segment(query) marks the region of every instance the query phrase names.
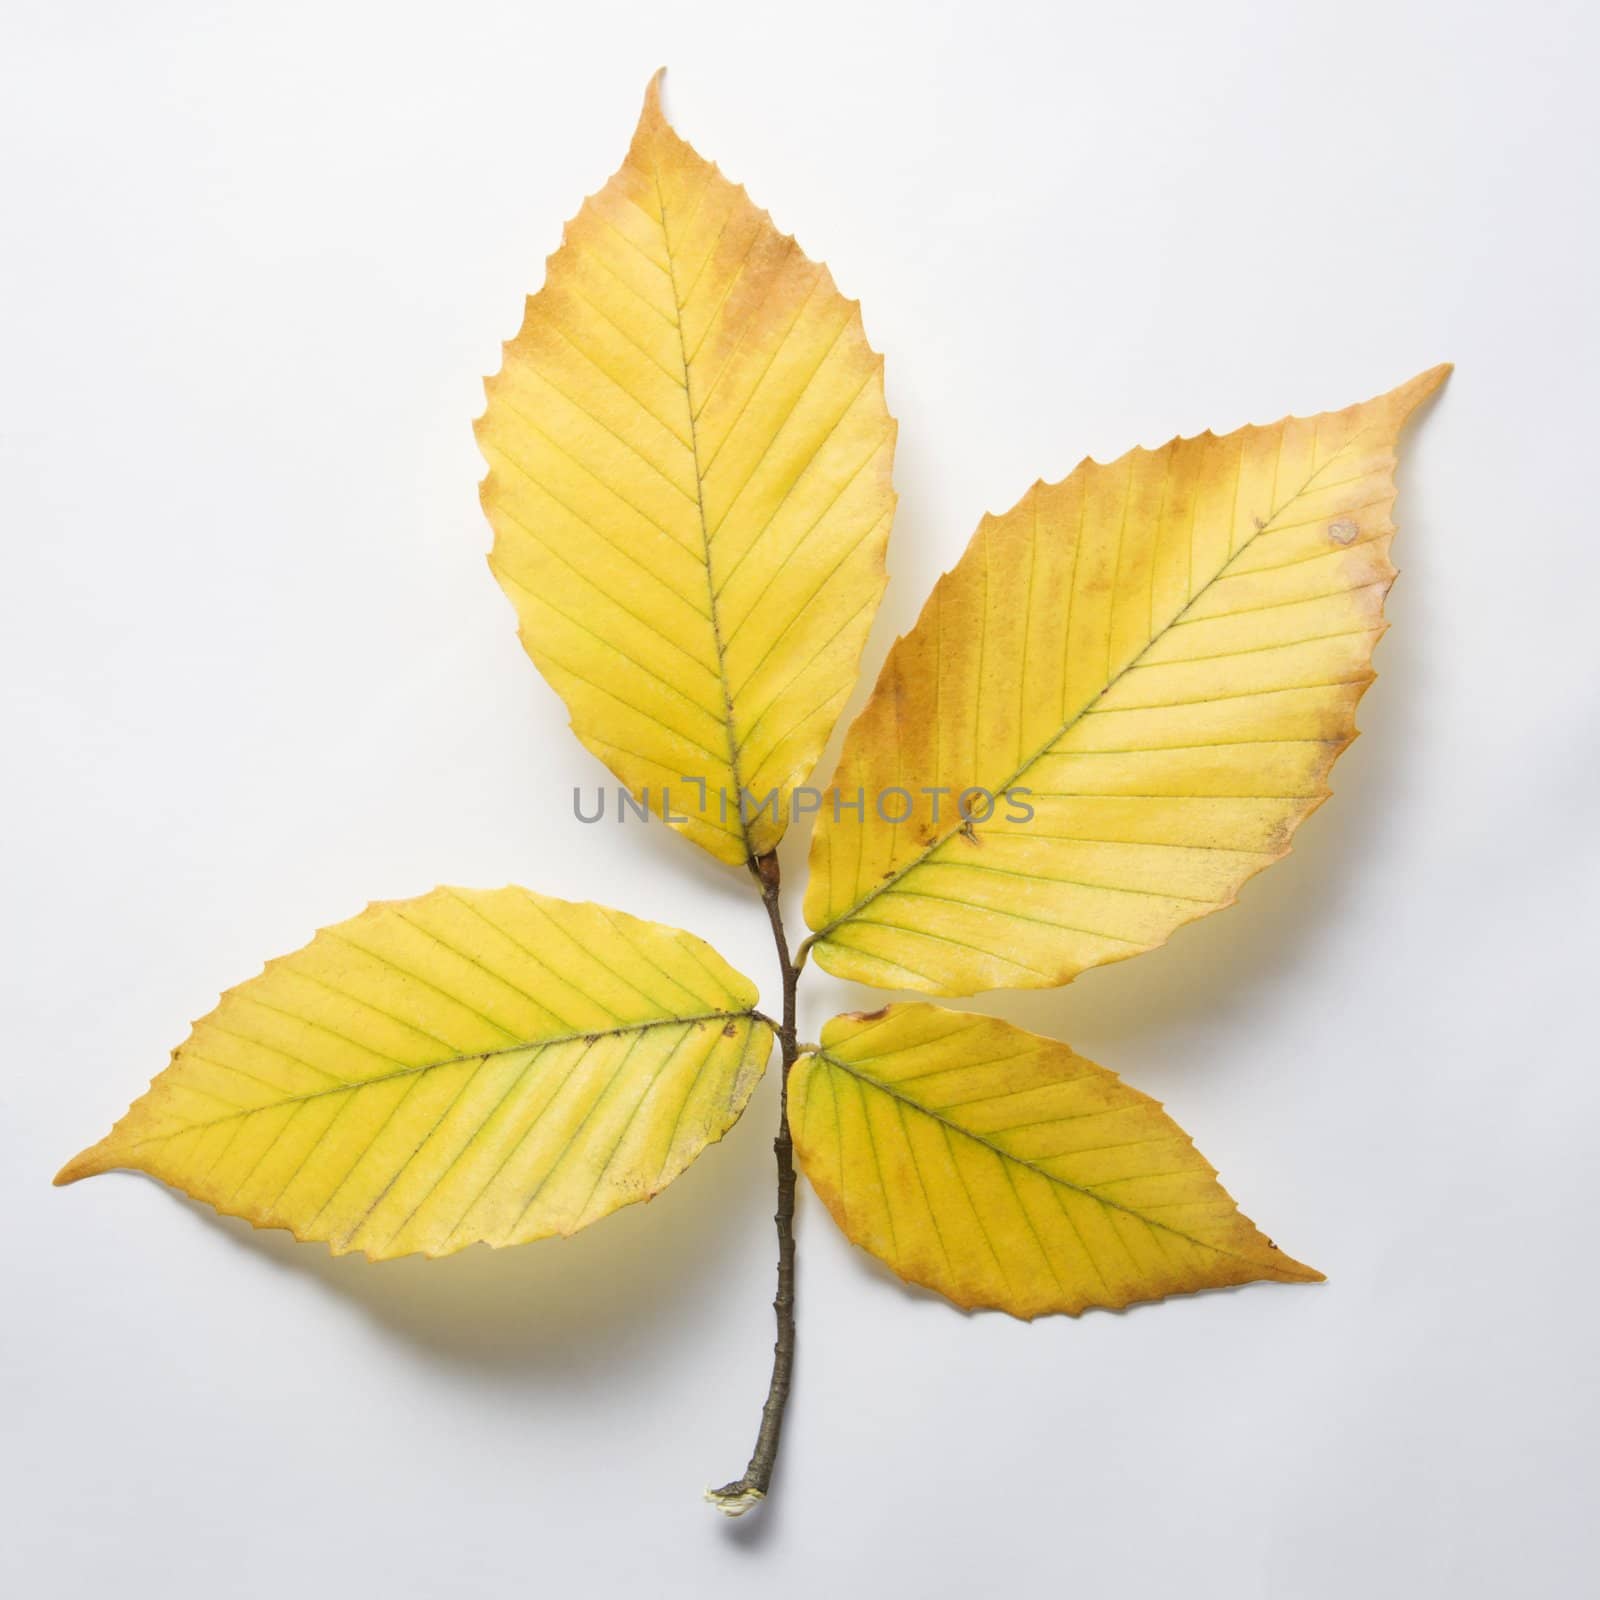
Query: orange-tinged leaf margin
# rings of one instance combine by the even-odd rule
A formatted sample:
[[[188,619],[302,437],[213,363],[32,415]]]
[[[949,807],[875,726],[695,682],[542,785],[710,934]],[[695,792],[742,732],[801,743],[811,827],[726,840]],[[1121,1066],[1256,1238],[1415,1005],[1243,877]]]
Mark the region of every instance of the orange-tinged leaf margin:
[[[567,706],[575,735],[656,815],[722,861],[738,866],[775,848],[792,813],[792,790],[809,775],[855,685],[861,654],[887,578],[884,556],[896,501],[891,474],[897,427],[884,402],[882,357],[867,343],[859,303],[840,294],[830,274],[667,123],[656,74],[623,165],[568,223],[497,374],[486,381],[487,409],[473,426],[490,470],[479,489],[495,538],[489,565],[517,612],[522,645]]]
[[[1179,926],[1232,904],[1246,879],[1289,852],[1291,833],[1328,796],[1327,772],[1355,735],[1354,707],[1373,678],[1370,661],[1389,584],[1396,441],[1408,416],[1449,374],[1442,364],[1377,398],[1342,410],[1135,450],[1107,465],[1086,461],[1058,485],[1037,484],[1007,513],[985,517],[958,564],[939,580],[915,626],[892,647],[872,694],[847,732],[832,788],[846,806],[824,805],[812,839],[805,916],[814,931],[804,945],[831,974],[884,987],[950,995],[1063,984],[1090,966],[1125,959],[1161,944]],[[1026,819],[997,803],[992,817],[961,827],[953,799],[937,800],[973,785],[999,795],[1017,786],[1033,795]],[[895,784],[913,801],[898,821],[848,810],[851,796],[882,794]]]

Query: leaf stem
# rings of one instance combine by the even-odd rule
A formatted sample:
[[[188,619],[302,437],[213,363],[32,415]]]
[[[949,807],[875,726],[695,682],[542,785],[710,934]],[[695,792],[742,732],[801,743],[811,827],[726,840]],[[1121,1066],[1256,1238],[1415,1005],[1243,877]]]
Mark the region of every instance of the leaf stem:
[[[791,1384],[795,1350],[795,1243],[793,1227],[796,1185],[792,1140],[788,1120],[788,1078],[797,1055],[796,1006],[799,966],[791,957],[782,922],[779,900],[780,876],[776,852],[751,859],[749,868],[758,882],[776,946],[782,975],[783,1020],[778,1032],[781,1052],[780,1115],[774,1146],[777,1168],[777,1203],[775,1219],[778,1243],[777,1292],[774,1301],[776,1338],[770,1388],[761,1415],[754,1451],[742,1477],[705,1494],[708,1501],[730,1517],[738,1517],[764,1498],[768,1491],[779,1447],[784,1412]]]

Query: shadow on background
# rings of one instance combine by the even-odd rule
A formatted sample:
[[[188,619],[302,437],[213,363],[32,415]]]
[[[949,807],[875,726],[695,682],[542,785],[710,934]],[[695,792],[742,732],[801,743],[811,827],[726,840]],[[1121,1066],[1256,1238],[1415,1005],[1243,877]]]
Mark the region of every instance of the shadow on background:
[[[172,1192],[197,1220],[277,1268],[310,1277],[325,1291],[355,1304],[381,1326],[437,1358],[498,1376],[557,1371],[569,1379],[591,1374],[600,1379],[620,1361],[661,1348],[704,1328],[714,1281],[739,1257],[738,1240],[755,1226],[769,1229],[772,1154],[769,1131],[776,1119],[775,1080],[770,1071],[740,1123],[655,1200],[627,1207],[576,1236],[497,1250],[479,1244],[438,1260],[414,1256],[373,1264],[358,1254],[336,1257],[323,1244],[300,1244],[283,1229],[260,1229]],[[771,1291],[766,1280],[749,1286],[756,1302]]]
[[[1238,1028],[1240,1016],[1266,1008],[1279,987],[1302,993],[1322,949],[1323,929],[1360,916],[1363,859],[1387,855],[1385,797],[1397,784],[1415,733],[1407,713],[1417,672],[1416,655],[1392,635],[1379,649],[1383,691],[1362,701],[1362,735],[1332,772],[1335,795],[1295,833],[1292,853],[1243,885],[1238,904],[1177,930],[1167,944],[1129,961],[1089,970],[1064,988],[986,992],[972,997],[946,999],[903,991],[891,997],[993,1014],[1032,1031],[1061,1039],[1087,1054],[1105,1052],[1104,1064],[1156,1095],[1196,1069],[1227,1074],[1230,1059],[1208,1047],[1212,1034]],[[840,1011],[883,1004],[886,994],[832,978],[809,964],[802,990],[802,1034],[814,1041],[827,1017]]]
[[[1360,918],[1365,862],[1393,854],[1387,795],[1405,786],[1405,773],[1421,733],[1419,629],[1407,618],[1379,645],[1375,663],[1382,677],[1359,706],[1360,736],[1335,767],[1329,779],[1336,793],[1295,832],[1291,854],[1244,883],[1237,905],[1178,929],[1167,944],[1135,959],[1091,970],[1063,989],[995,992],[951,1004],[992,1012],[1022,1027],[1064,1039],[1086,1052],[1130,1044],[1129,1062],[1105,1061],[1118,1072],[1175,1084],[1196,1067],[1228,1073],[1230,1062],[1207,1049],[1207,1035],[1224,1028],[1236,1033],[1240,1017],[1269,1007],[1274,989],[1306,993],[1328,930]],[[1391,602],[1391,617],[1407,610],[1403,595]]]

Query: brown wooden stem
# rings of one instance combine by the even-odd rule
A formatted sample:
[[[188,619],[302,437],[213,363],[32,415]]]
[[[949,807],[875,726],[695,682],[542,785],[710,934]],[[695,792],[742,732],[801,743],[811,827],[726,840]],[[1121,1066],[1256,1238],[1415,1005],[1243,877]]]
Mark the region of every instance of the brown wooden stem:
[[[778,1034],[781,1052],[780,1105],[778,1132],[773,1143],[777,1166],[777,1202],[775,1220],[778,1242],[777,1292],[774,1301],[777,1328],[772,1374],[752,1456],[742,1478],[707,1492],[707,1499],[730,1517],[739,1516],[763,1499],[768,1492],[779,1447],[784,1412],[792,1380],[795,1349],[795,1243],[793,1227],[796,1185],[792,1140],[788,1120],[788,1078],[797,1055],[796,1002],[799,967],[791,957],[782,922],[779,900],[779,867],[775,852],[751,860],[750,867],[758,882],[775,941],[782,973],[783,1019]]]

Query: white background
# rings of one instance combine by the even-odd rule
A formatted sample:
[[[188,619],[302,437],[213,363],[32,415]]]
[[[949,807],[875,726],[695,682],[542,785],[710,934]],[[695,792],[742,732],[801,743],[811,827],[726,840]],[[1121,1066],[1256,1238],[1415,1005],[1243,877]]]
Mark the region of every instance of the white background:
[[[3,1439],[11,1592],[31,1596],[851,1595],[1576,1596],[1593,1577],[1595,1341],[1597,540],[1594,516],[1596,13],[1592,4],[869,4],[133,5],[6,1],[0,50],[0,693],[4,694]],[[985,511],[1092,454],[1354,402],[1449,358],[1457,375],[1411,434],[1402,471],[1393,627],[1334,799],[1239,905],[1143,959],[995,1007],[1096,1057],[1169,1103],[1254,1218],[1331,1280],[1024,1325],[898,1288],[803,1195],[801,1364],[775,1497],[758,1517],[725,1526],[696,1497],[744,1465],[771,1341],[770,1080],[740,1127],[667,1194],[568,1243],[374,1267],[220,1218],[138,1177],[51,1190],[55,1167],[107,1127],[221,990],[372,898],[511,881],[694,928],[773,990],[773,963],[749,885],[657,827],[580,828],[569,792],[603,777],[517,645],[510,609],[488,576],[469,421],[564,220],[620,161],[649,72],[666,62],[668,113],[862,299],[901,428],[891,587],[866,657],[869,675]],[[865,992],[808,974],[804,1031]],[[784,849],[797,922],[803,839]]]

